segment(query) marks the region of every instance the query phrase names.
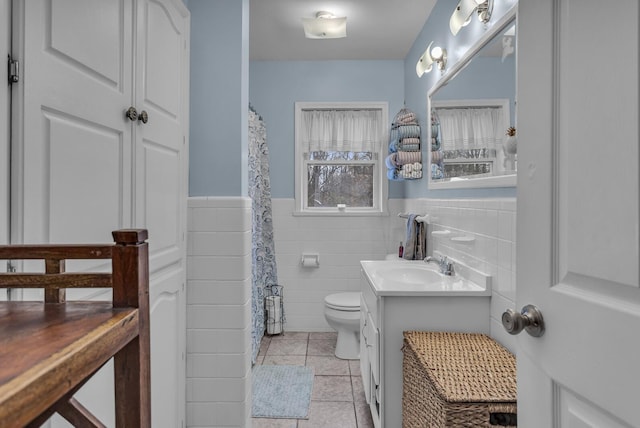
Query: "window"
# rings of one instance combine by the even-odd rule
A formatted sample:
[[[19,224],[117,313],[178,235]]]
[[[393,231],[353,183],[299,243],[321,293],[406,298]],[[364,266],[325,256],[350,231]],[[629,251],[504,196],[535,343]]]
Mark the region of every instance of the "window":
[[[467,176],[491,176],[505,173],[504,155],[502,151],[503,136],[510,122],[509,99],[503,99],[481,100],[474,100],[434,101],[432,113],[437,119],[439,125],[443,160],[443,170],[433,172],[432,178],[447,178]]]
[[[296,212],[303,213],[328,214],[350,214],[381,213],[385,211],[386,205],[387,184],[383,174],[384,169],[381,164],[384,160],[388,110],[387,103],[295,103],[296,165]]]

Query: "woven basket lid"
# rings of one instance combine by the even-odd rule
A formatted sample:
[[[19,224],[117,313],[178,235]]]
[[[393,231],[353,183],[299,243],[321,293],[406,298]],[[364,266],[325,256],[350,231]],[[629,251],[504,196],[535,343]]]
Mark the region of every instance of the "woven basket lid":
[[[515,402],[517,397],[516,384],[516,364],[514,355],[486,335],[473,333],[425,332],[404,332],[405,342],[414,352],[439,394],[449,402]]]

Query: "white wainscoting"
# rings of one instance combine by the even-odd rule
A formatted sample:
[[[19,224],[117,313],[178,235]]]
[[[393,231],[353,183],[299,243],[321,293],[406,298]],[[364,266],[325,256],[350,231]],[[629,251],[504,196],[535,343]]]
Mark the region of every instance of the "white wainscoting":
[[[508,308],[515,309],[516,269],[516,198],[499,198],[495,199],[415,199],[406,201],[405,209],[409,212],[429,214],[432,220],[431,231],[450,230],[450,235],[430,237],[430,251],[436,250],[443,254],[458,260],[492,276],[491,329],[491,336],[514,353],[516,349],[515,338],[506,333],[501,324],[501,314]],[[466,241],[451,240],[452,237],[470,238]]]
[[[187,427],[245,427],[250,418],[251,404],[251,200],[243,197],[208,197],[188,199],[187,313],[187,392]]]

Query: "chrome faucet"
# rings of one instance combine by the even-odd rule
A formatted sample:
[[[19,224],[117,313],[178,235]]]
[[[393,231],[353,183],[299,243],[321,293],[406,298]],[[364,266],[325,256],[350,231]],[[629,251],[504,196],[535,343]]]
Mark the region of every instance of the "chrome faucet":
[[[449,276],[453,276],[455,273],[454,265],[452,261],[451,263],[446,256],[440,257],[439,260],[432,256],[428,256],[423,259],[425,263],[433,262],[439,264],[439,269],[441,274]]]

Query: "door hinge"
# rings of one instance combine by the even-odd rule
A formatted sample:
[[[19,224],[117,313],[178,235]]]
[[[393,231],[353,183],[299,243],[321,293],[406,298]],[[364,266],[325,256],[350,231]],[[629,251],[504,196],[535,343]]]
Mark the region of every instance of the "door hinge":
[[[15,60],[13,60],[9,55],[8,60],[8,80],[9,84],[18,83],[19,81],[19,61]]]
[[[6,272],[11,273],[17,272],[16,271],[16,267],[12,264],[10,260],[7,260],[6,265]],[[6,300],[11,302],[14,298],[13,294],[13,290],[11,288],[7,288],[6,291]]]

